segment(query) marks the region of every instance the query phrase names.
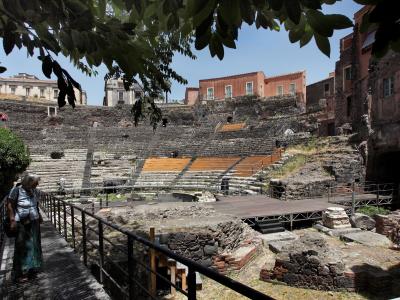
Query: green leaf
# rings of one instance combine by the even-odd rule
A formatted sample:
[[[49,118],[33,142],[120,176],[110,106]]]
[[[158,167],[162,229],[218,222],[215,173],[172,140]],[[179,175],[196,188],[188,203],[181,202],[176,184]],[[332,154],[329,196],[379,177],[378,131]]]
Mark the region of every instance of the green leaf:
[[[285,7],[289,18],[296,24],[298,24],[300,21],[301,13],[301,9],[300,4],[298,0],[285,0]]]
[[[198,50],[201,50],[206,47],[209,43],[212,36],[210,27],[209,30],[205,31],[202,35],[198,36],[196,36],[195,44],[195,48]]]
[[[15,34],[12,32],[5,31],[4,33],[3,40],[3,47],[6,55],[7,55],[12,52],[13,49],[15,44]]]
[[[8,69],[2,66],[0,66],[0,73],[3,73]]]
[[[221,60],[223,59],[224,55],[224,49],[220,39],[219,39],[218,35],[214,34],[211,39],[210,41],[209,48],[211,56],[213,57],[216,55]]]
[[[321,9],[321,2],[318,0],[301,0],[301,3],[306,7],[312,9]]]
[[[248,1],[240,1],[240,5],[241,15],[243,19],[247,24],[251,25],[254,23],[255,19],[255,11],[251,5],[252,4]]]
[[[314,33],[314,37],[317,45],[320,50],[327,56],[330,57],[330,50],[331,52],[329,40],[327,37],[319,35],[318,33]]]
[[[219,9],[219,14],[221,14],[222,19],[229,25],[234,25],[239,26],[241,23],[241,17],[240,0],[222,0],[222,2],[220,2]]]
[[[42,64],[42,71],[45,76],[50,79],[51,78],[52,68],[52,60],[50,56],[48,55],[43,59]]]
[[[305,30],[303,35],[300,40],[300,47],[302,47],[309,43],[313,36],[313,34],[312,30],[308,24],[305,26]]]
[[[324,18],[326,23],[331,27],[335,29],[343,29],[348,28],[353,26],[353,24],[351,20],[347,17],[343,15],[337,14],[331,14],[329,15],[325,15],[325,17]]]
[[[283,4],[283,0],[268,0],[268,2],[270,6],[273,10],[278,11],[282,8]]]
[[[193,16],[193,25],[196,27],[200,24],[208,17],[211,15],[212,16],[216,5],[216,1],[214,0],[207,0],[207,3],[202,5],[202,9],[197,13]],[[203,2],[205,1],[200,1]]]
[[[308,10],[306,13],[307,18],[310,25],[313,30],[322,36],[327,37],[329,37],[333,35],[333,28],[326,22],[325,15],[321,12],[317,10]]]

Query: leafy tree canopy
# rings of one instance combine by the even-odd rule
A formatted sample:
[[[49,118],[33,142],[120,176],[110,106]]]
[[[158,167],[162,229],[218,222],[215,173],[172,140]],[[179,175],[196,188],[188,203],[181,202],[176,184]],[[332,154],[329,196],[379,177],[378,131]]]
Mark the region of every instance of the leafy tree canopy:
[[[80,89],[80,85],[54,60],[54,55],[61,53],[70,59],[74,65],[89,76],[96,74],[95,67],[104,64],[112,76],[121,75],[127,87],[133,82],[139,80],[150,97],[161,90],[169,92],[168,79],[174,79],[181,83],[186,83],[185,79],[171,69],[170,64],[175,51],[194,58],[190,49],[192,44],[199,50],[208,47],[211,55],[223,60],[224,54],[224,47],[235,48],[239,30],[243,23],[266,29],[278,31],[283,27],[288,33],[290,42],[305,46],[313,37],[319,49],[326,55],[330,56],[330,46],[329,39],[335,30],[351,27],[353,22],[343,15],[333,14],[324,14],[321,10],[321,4],[333,5],[338,0],[59,0],[0,0],[0,29],[5,54],[11,53],[15,47],[26,47],[29,56],[34,56],[35,49],[39,51],[43,66],[43,72],[47,78],[53,73],[57,76],[60,93],[58,100],[61,107],[66,104],[65,97],[73,107],[75,102],[73,87]],[[377,29],[373,53],[381,56],[390,48],[400,52],[400,31],[399,26],[400,12],[394,0],[353,0],[359,4],[372,5],[370,10],[363,20],[362,30]]]
[[[29,152],[28,151],[21,139],[14,134],[8,129],[4,128],[0,128],[0,199],[2,199],[12,186],[12,185],[16,178],[16,175],[23,172],[28,166],[30,162]]]

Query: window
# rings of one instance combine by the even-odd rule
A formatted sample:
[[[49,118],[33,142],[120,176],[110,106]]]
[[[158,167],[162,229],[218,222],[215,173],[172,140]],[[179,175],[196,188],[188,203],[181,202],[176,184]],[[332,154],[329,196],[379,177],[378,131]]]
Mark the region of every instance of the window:
[[[16,87],[14,86],[10,86],[11,92],[11,94],[15,94],[16,92]]]
[[[330,87],[329,83],[325,83],[324,86],[324,94],[326,95],[330,95]]]
[[[44,96],[44,90],[45,92],[44,88],[40,88],[40,97],[43,98]]]
[[[291,95],[295,95],[296,93],[296,85],[295,83],[291,83],[289,87],[289,92]]]
[[[207,88],[207,100],[213,100],[214,98],[214,89],[212,86],[211,88]]]
[[[30,96],[30,88],[26,88],[26,96]]]
[[[246,85],[246,95],[253,95],[253,82],[247,82]]]
[[[54,89],[53,91],[54,95],[54,99],[57,99],[58,97],[59,92],[58,89]]]
[[[352,80],[352,70],[351,66],[348,66],[344,68],[344,76],[345,80]]]
[[[118,94],[118,101],[123,101],[124,99],[124,92],[123,91],[119,91]]]
[[[383,95],[384,97],[388,97],[394,94],[394,77],[391,77],[383,79]]]
[[[225,86],[225,98],[231,98],[232,96],[232,85],[229,85]]]
[[[283,86],[281,85],[279,86],[277,86],[277,95],[279,96],[283,95]]]

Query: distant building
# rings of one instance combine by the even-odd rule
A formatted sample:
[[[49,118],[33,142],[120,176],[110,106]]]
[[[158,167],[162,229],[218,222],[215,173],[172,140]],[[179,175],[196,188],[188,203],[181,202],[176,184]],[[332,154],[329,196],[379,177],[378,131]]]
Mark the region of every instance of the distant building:
[[[207,101],[222,100],[249,95],[253,95],[259,97],[265,97],[289,95],[289,94],[298,95],[302,105],[305,105],[306,87],[306,76],[305,71],[303,71],[276,76],[266,77],[262,71],[248,73],[216,78],[205,79],[199,80],[199,88],[190,87],[186,89],[185,98],[185,104],[192,105],[198,101],[202,102]]]
[[[136,100],[143,96],[143,92],[140,86],[136,83],[132,85],[129,91],[125,90],[122,79],[111,79],[106,82],[105,95],[103,103],[104,106],[114,106],[118,104],[135,104]]]
[[[306,108],[307,112],[320,112],[318,121],[319,125],[319,134],[323,136],[330,135],[330,136],[335,135],[335,73],[333,72],[329,74],[329,77],[319,81],[307,86],[307,91]]]
[[[36,76],[25,73],[19,73],[8,78],[4,78],[0,77],[0,98],[5,99],[23,100],[37,102],[52,102],[56,103],[57,101],[59,91],[56,80],[39,80]],[[76,103],[79,105],[87,105],[87,97],[85,91],[80,92],[79,90],[74,88],[76,99]]]

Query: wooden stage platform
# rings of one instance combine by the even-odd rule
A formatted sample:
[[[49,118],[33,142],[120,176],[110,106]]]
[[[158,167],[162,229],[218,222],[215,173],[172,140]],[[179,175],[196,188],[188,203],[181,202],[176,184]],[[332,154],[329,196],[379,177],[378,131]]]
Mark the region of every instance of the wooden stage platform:
[[[283,215],[322,211],[326,210],[326,208],[333,206],[342,206],[335,204],[329,203],[327,198],[309,199],[304,200],[284,201],[276,199],[263,195],[248,195],[244,196],[230,196],[218,197],[218,202],[211,203],[217,211],[237,216],[243,219],[259,217],[279,216]]]
[[[323,197],[310,199],[286,201],[280,200],[263,195],[226,196],[221,196],[217,197],[217,202],[209,203],[219,212],[234,215],[251,223],[259,220],[272,219],[278,219],[283,223],[288,222],[292,226],[294,221],[314,220],[318,220],[322,218],[322,212],[332,206],[345,208],[349,213],[351,209],[352,199],[351,194],[332,197]],[[367,204],[376,205],[385,205],[390,204],[392,200],[392,196],[385,196],[365,193],[355,195],[354,203],[355,209]]]

